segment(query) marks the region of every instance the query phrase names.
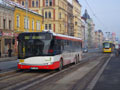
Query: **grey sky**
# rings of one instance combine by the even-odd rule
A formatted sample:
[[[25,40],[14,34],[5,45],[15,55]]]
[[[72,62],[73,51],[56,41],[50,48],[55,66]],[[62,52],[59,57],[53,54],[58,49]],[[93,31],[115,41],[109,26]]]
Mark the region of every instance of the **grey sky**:
[[[112,32],[116,32],[118,37],[120,38],[120,0],[79,0],[79,1],[82,6],[82,15],[85,9],[87,9],[89,14],[90,14],[91,18],[93,19],[96,26],[95,27],[96,30],[99,29],[103,30],[103,32],[109,32],[107,31]],[[88,2],[93,11],[100,20],[97,20],[91,11],[86,2],[86,1]]]

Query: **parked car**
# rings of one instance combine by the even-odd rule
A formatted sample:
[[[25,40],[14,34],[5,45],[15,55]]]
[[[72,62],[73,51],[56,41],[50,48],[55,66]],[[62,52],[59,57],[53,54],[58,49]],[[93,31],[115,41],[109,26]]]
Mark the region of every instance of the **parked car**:
[[[83,48],[83,53],[87,53],[88,52],[88,48]]]

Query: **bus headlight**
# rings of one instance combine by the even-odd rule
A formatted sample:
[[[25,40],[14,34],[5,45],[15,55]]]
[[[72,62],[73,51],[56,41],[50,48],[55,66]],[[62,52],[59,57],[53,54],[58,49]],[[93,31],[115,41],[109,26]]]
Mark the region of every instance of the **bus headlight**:
[[[24,59],[20,59],[19,62],[19,63],[23,63],[24,61]]]

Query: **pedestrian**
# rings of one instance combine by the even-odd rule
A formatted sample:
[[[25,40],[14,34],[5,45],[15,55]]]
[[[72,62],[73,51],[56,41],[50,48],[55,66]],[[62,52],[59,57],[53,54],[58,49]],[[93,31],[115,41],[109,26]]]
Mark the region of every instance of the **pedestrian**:
[[[116,47],[115,55],[118,56],[120,55],[120,45],[117,49]]]
[[[1,50],[0,52],[0,58],[1,56]]]
[[[8,56],[11,57],[12,51],[12,49],[10,47],[8,50]]]

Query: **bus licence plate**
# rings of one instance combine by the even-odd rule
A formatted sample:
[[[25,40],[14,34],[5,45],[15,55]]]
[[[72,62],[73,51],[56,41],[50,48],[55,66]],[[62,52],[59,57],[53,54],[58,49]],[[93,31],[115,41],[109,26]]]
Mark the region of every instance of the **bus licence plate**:
[[[31,67],[32,70],[38,70],[38,67]]]

